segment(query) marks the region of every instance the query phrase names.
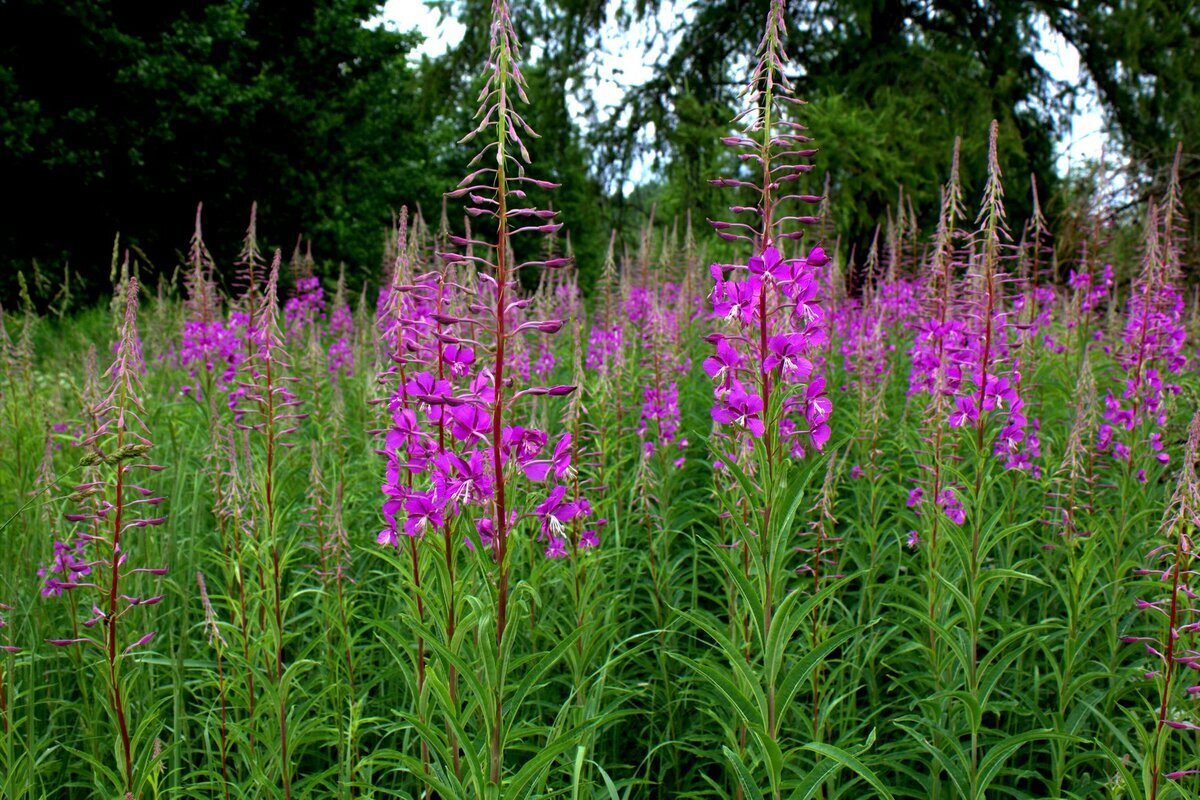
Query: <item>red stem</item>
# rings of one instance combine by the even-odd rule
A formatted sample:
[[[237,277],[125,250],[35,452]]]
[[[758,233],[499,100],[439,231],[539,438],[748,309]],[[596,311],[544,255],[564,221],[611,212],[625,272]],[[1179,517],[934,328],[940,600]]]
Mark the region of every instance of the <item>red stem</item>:
[[[122,743],[127,794],[131,794],[133,789],[133,776],[131,743],[117,670],[117,606],[119,594],[120,543],[123,521],[123,479],[126,465],[118,461],[117,468],[114,507],[114,521],[110,570],[110,583],[108,601],[108,611],[105,619],[108,668],[111,687],[111,697]],[[123,445],[123,423],[117,427],[116,451],[120,452]]]
[[[501,139],[497,173],[498,224],[496,272],[496,300],[494,318],[496,338],[494,369],[494,398],[492,412],[492,462],[495,475],[494,500],[495,529],[498,568],[496,634],[497,657],[501,657],[503,652],[503,639],[507,621],[508,587],[507,538],[507,514],[504,475],[501,458],[505,353],[505,315],[507,278],[507,201],[503,141],[507,121],[505,117],[507,81],[501,81],[498,116]],[[503,743],[502,739],[503,673],[503,664],[500,670],[501,685],[496,687],[491,749],[490,782],[499,787],[501,780]]]
[[[1157,744],[1165,726],[1170,689],[1174,673],[1174,656],[1180,574],[1182,570],[1181,559],[1186,556],[1181,542],[1177,542],[1175,561],[1173,566],[1171,603],[1166,634],[1166,647],[1163,684],[1155,737],[1156,750],[1153,757],[1150,800],[1156,800],[1161,766],[1158,761]],[[1183,536],[1182,531],[1179,536]]]
[[[286,706],[282,690],[284,669],[283,646],[284,629],[282,616],[280,562],[278,543],[275,539],[274,518],[274,484],[273,480],[275,437],[275,420],[274,387],[272,381],[272,368],[273,359],[268,351],[265,367],[266,393],[266,415],[265,422],[266,444],[265,497],[266,534],[271,546],[273,574],[273,610],[277,637],[275,665],[275,678],[280,691],[278,714],[281,742],[281,772],[285,800],[291,800],[291,782],[288,750]],[[264,332],[264,336],[270,336],[270,332]]]

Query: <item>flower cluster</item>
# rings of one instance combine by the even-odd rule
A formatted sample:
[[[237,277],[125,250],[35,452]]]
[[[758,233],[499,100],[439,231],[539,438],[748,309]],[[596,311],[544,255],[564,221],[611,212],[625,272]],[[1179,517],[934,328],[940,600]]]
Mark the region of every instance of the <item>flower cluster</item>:
[[[1171,278],[1165,253],[1157,234],[1157,213],[1152,202],[1148,218],[1146,251],[1141,272],[1130,296],[1124,328],[1114,358],[1123,374],[1118,391],[1109,390],[1104,399],[1103,422],[1099,427],[1098,450],[1111,454],[1114,459],[1133,465],[1135,447],[1144,455],[1148,450],[1159,463],[1167,463],[1170,459],[1163,447],[1161,429],[1166,424],[1165,395],[1179,393],[1179,388],[1168,376],[1181,372],[1187,362],[1183,353],[1186,337],[1183,316],[1184,305],[1182,297]],[[1145,470],[1139,470],[1138,479],[1146,480]]]
[[[308,330],[319,321],[324,321],[325,302],[323,289],[318,278],[310,274],[297,279],[293,294],[284,304],[285,327],[291,339]]]
[[[442,323],[438,362],[440,375],[425,371],[408,371],[407,360],[402,361],[401,380],[387,403],[391,421],[386,433],[384,451],[387,458],[383,511],[386,525],[377,537],[380,544],[397,546],[399,535],[419,537],[446,524],[448,518],[463,516],[474,520],[474,531],[465,535],[465,543],[473,548],[476,536],[485,547],[494,546],[495,521],[486,514],[494,501],[496,470],[491,440],[495,396],[491,368],[470,369],[475,361],[475,350],[456,338],[452,324]],[[519,475],[536,484],[547,484],[547,499],[534,510],[547,556],[565,555],[563,524],[588,511],[586,507],[562,500],[566,489],[560,482],[571,471],[570,454],[571,436],[564,433],[551,445],[548,432],[511,424],[501,428],[499,467],[511,480]],[[526,389],[516,395],[564,395],[573,387],[554,386]]]
[[[819,204],[821,197],[787,192],[813,165],[799,161],[815,154],[803,125],[788,118],[792,107],[801,104],[784,69],[788,61],[783,45],[787,32],[782,3],[772,2],[755,64],[742,94],[748,104],[733,120],[743,125],[743,131],[722,141],[738,152],[738,158],[761,167],[761,179],[722,178],[710,182],[716,186],[748,190],[754,203],[728,207],[736,219],[748,214],[758,222],[708,221],[723,240],[749,242],[755,253],[745,265],[711,265],[713,316],[725,322],[725,331],[707,336],[717,353],[704,361],[704,370],[715,382],[712,418],[746,448],[765,435],[768,456],[780,450],[802,458],[808,446],[821,450],[832,434],[828,423],[832,409],[820,369],[820,354],[827,341],[826,318],[818,272],[830,261],[821,247],[813,247],[805,258],[783,256],[780,243],[798,240],[805,233],[794,226],[817,223],[815,216],[784,214],[786,204]]]
[[[516,279],[522,269],[554,270],[569,265],[570,258],[554,256],[513,263],[510,238],[526,233],[552,234],[561,228],[556,212],[526,205],[528,189],[552,189],[555,184],[525,176],[524,165],[529,159],[520,134],[532,133],[510,103],[513,96],[524,97],[524,78],[517,65],[518,47],[506,4],[497,0],[493,8],[490,69],[481,97],[479,125],[466,141],[496,127],[500,137],[487,143],[474,163],[496,163],[471,172],[448,197],[468,199],[467,213],[497,226],[496,241],[447,234],[448,243],[467,251],[437,253],[445,264],[459,267],[453,278],[439,269],[416,277],[408,277],[408,257],[402,245],[387,298],[383,323],[391,339],[394,383],[388,405],[390,421],[383,450],[389,462],[383,489],[385,526],[378,536],[379,543],[396,546],[400,536],[419,537],[465,518],[474,522],[463,534],[469,546],[490,550],[504,571],[508,533],[526,517],[535,518],[546,557],[567,555],[566,523],[591,512],[586,502],[569,499],[563,480],[571,469],[571,435],[563,434],[552,443],[550,432],[516,422],[526,398],[565,396],[576,388],[568,385],[537,385],[516,389],[512,369],[527,383],[535,372],[544,381],[555,366],[544,338],[563,327],[560,319],[529,318],[534,299],[519,296]],[[539,353],[535,363],[527,365],[513,355]],[[523,479],[534,491],[514,492],[510,486]],[[518,509],[517,498],[543,498]]]
[[[131,276],[123,287],[125,305],[115,359],[108,372],[109,389],[97,407],[88,411],[98,425],[81,443],[88,451],[83,465],[95,468],[86,482],[76,486],[72,497],[79,505],[78,511],[66,515],[66,520],[76,526],[73,538],[78,544],[70,549],[56,542],[55,566],[50,569],[66,579],[46,583],[51,595],[71,590],[88,592],[92,597],[90,616],[81,623],[87,631],[68,639],[52,639],[49,643],[61,646],[87,643],[105,654],[110,682],[108,697],[123,747],[125,784],[131,790],[133,785],[132,746],[118,666],[128,653],[151,642],[156,632],[150,631],[130,640],[121,636],[121,621],[134,609],[159,603],[162,595],[142,595],[131,585],[140,574],[163,576],[166,568],[133,566],[127,562],[130,554],[129,539],[133,533],[165,523],[165,516],[151,516],[165,499],[133,481],[137,473],[156,472],[164,468],[142,460],[152,447],[141,401],[143,360],[136,324],[138,284]]]
[[[1113,269],[1111,264],[1106,263],[1098,277],[1089,272],[1073,269],[1069,270],[1067,285],[1073,292],[1073,306],[1077,313],[1070,314],[1065,324],[1070,330],[1078,326],[1081,318],[1087,318],[1102,305],[1111,292],[1114,285]],[[1097,330],[1093,335],[1098,338],[1101,332]]]
[[[339,279],[332,312],[329,317],[328,332],[331,341],[327,348],[328,370],[332,379],[336,380],[339,375],[350,376],[354,374],[354,354],[352,345],[354,334],[354,317],[345,295],[345,279],[344,273]]]
[[[761,255],[752,257],[746,266],[712,265],[714,287],[711,295],[714,318],[725,321],[732,331],[707,336],[716,353],[703,361],[704,372],[714,381],[715,403],[710,414],[715,422],[757,440],[766,434],[767,404],[773,391],[781,392],[781,413],[775,421],[779,437],[794,457],[804,457],[806,446],[822,449],[830,435],[829,419],[833,408],[826,394],[826,379],[817,372],[815,358],[825,342],[825,313],[818,303],[820,290],[813,271],[828,262],[823,250],[816,246],[806,258],[784,259],[774,246],[768,246]]]
[[[43,587],[40,592],[43,597],[62,597],[64,587],[79,583],[79,579],[86,577],[91,573],[92,566],[87,559],[85,551],[85,539],[77,538],[73,545],[56,540],[53,543],[53,557],[49,566],[43,564],[37,571],[38,577],[43,579]]]
[[[680,436],[680,413],[677,378],[687,374],[691,368],[691,359],[684,355],[678,315],[674,312],[678,302],[678,286],[669,283],[661,288],[659,296],[655,297],[640,329],[642,350],[646,355],[648,363],[642,386],[642,401],[639,420],[638,434],[643,442],[643,453],[648,456],[660,449],[673,449],[681,453],[673,461],[675,468],[681,467],[685,461],[682,452],[688,445],[687,439]]]
[[[1038,450],[1036,435],[1029,435],[1030,421],[1024,410],[1025,403],[1018,392],[1021,382],[1019,362],[1011,356],[1011,345],[1015,332],[1008,319],[1014,313],[1005,290],[1012,278],[1002,269],[1007,235],[998,152],[998,124],[993,120],[989,144],[989,176],[979,217],[978,251],[966,275],[964,319],[961,345],[950,355],[953,360],[948,383],[956,395],[948,423],[953,427],[971,426],[982,443],[985,430],[994,430],[993,451],[1008,468],[1029,468]]]

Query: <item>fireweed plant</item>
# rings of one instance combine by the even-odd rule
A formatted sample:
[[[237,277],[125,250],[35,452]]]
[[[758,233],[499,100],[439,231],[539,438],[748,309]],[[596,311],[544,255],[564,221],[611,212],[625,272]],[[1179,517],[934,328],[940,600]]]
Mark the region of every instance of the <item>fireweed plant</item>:
[[[1134,206],[1116,198],[1111,169],[1099,167],[1086,197],[1040,194],[1027,221],[1005,216],[999,163],[1011,130],[998,126],[987,184],[965,168],[988,150],[987,130],[967,132],[936,207],[919,208],[907,186],[877,220],[878,238],[838,242],[840,175],[829,174],[821,199],[800,194],[808,144],[783,74],[783,11],[773,7],[746,114],[730,132],[739,206],[707,243],[660,209],[638,229],[616,230],[594,287],[569,264],[572,242],[527,169],[520,74],[508,7],[499,3],[476,140],[484,151],[436,221],[415,208],[394,220],[382,265],[348,265],[343,276],[302,239],[289,265],[275,244],[297,242],[254,209],[238,255],[224,262],[194,219],[177,267],[153,270],[113,248],[114,302],[81,309],[75,283],[27,269],[0,321],[0,794],[7,800],[285,797],[490,798],[1089,798],[1179,800],[1198,797],[1195,540],[1199,309],[1186,279],[1197,263],[1184,222],[1188,153]],[[980,215],[963,198],[983,195]]]
[[[508,797],[522,795],[577,738],[579,733],[549,728],[535,756],[514,765],[507,752],[514,739],[527,740],[534,733],[516,722],[532,685],[558,662],[580,633],[564,636],[552,649],[521,658],[520,682],[514,683],[514,649],[524,615],[532,625],[536,599],[519,571],[523,554],[533,550],[549,561],[584,558],[597,541],[595,535],[572,537],[574,521],[589,514],[587,503],[573,492],[572,437],[568,430],[556,436],[525,421],[537,418],[529,399],[562,397],[575,391],[571,385],[518,387],[534,373],[546,374],[553,365],[510,360],[515,352],[531,358],[527,334],[553,334],[563,322],[526,317],[532,301],[517,293],[517,278],[525,268],[564,268],[571,259],[557,256],[517,260],[523,234],[556,232],[555,212],[531,206],[528,191],[554,188],[554,184],[525,175],[529,157],[522,136],[536,136],[518,112],[517,101],[527,101],[518,43],[506,2],[493,2],[488,67],[480,94],[479,125],[463,141],[485,141],[471,165],[474,169],[448,197],[468,199],[467,213],[480,221],[477,234],[447,237],[450,244],[468,252],[440,252],[438,258],[457,269],[413,284],[394,283],[391,290],[426,306],[428,342],[421,346],[434,350],[437,373],[412,368],[405,345],[393,356],[405,378],[389,402],[393,422],[386,435],[385,527],[377,539],[385,547],[442,548],[432,575],[425,572],[423,593],[416,580],[421,554],[412,556],[412,586],[423,600],[409,623],[431,652],[429,660],[417,666],[445,725],[445,736],[436,725],[414,717],[423,746],[421,759],[406,759],[431,789],[444,796]],[[433,629],[423,617],[435,605],[444,605],[446,625]],[[450,692],[452,670],[471,696],[461,699]],[[446,287],[460,294],[462,309],[443,306]],[[427,588],[434,578],[445,586],[441,598]],[[408,334],[400,317],[393,335],[399,340]],[[469,561],[470,570],[457,570],[460,559]],[[536,362],[546,352],[535,344]],[[482,238],[494,226],[494,239]]]
[[[1004,266],[1014,257],[1006,224],[997,144],[999,127],[994,121],[989,139],[989,173],[974,235],[955,248],[957,220],[962,217],[957,180],[957,148],[950,182],[943,191],[942,212],[926,287],[926,309],[915,349],[909,392],[928,393],[928,428],[917,450],[924,476],[909,489],[907,503],[919,523],[906,542],[911,550],[925,549],[927,567],[926,603],[907,608],[924,625],[932,685],[927,696],[914,698],[925,713],[902,723],[929,754],[927,790],[930,796],[980,797],[1018,741],[996,736],[989,728],[998,676],[1019,660],[1048,624],[1041,622],[1011,634],[988,622],[990,605],[1019,590],[1020,583],[1037,579],[1025,570],[1012,541],[1031,524],[1008,510],[1019,493],[1022,472],[1041,474],[1030,459],[1038,455],[1037,420],[1029,421],[1021,395],[1022,376],[1016,345],[1020,330],[1013,318],[1022,298]],[[1050,730],[1028,730],[1019,741],[1062,738],[1065,734]]]
[[[715,331],[707,337],[715,352],[702,363],[713,384],[712,422],[716,423],[711,444],[720,498],[733,538],[713,547],[733,588],[731,610],[744,617],[742,642],[730,637],[715,619],[690,611],[685,616],[713,641],[726,662],[725,668],[680,656],[683,663],[705,678],[736,712],[722,746],[738,797],[764,797],[762,784],[776,800],[793,790],[785,767],[800,755],[787,723],[803,683],[822,660],[852,634],[846,630],[799,654],[789,644],[838,585],[834,581],[810,595],[793,583],[798,543],[792,532],[812,467],[794,467],[793,461],[821,453],[830,438],[832,405],[826,394],[826,379],[813,360],[825,345],[826,319],[816,270],[828,263],[824,250],[816,246],[803,258],[786,258],[780,248],[803,235],[795,225],[815,222],[815,216],[786,214],[794,203],[817,204],[820,197],[795,193],[795,184],[812,167],[800,161],[814,153],[804,127],[789,118],[800,104],[784,71],[786,65],[784,3],[772,2],[750,77],[741,95],[748,105],[732,122],[741,129],[724,140],[746,166],[748,176],[713,180],[715,186],[745,189],[751,204],[730,207],[736,221],[709,221],[724,240],[748,243],[753,253],[746,265],[713,265],[711,297]],[[832,770],[833,760],[803,778],[812,789]],[[866,768],[859,771],[886,796],[890,793]],[[826,745],[816,742],[805,746],[819,753]],[[810,716],[820,718],[817,695]],[[819,564],[824,548],[819,545],[814,556]]]
[[[1142,773],[1146,796],[1153,800],[1167,793],[1162,790],[1167,781],[1200,774],[1194,754],[1183,766],[1164,763],[1166,748],[1164,739],[1173,731],[1191,733],[1200,730],[1191,698],[1200,693],[1200,686],[1192,685],[1200,654],[1196,647],[1195,634],[1200,628],[1200,609],[1196,608],[1196,593],[1191,587],[1196,578],[1192,557],[1193,541],[1200,518],[1200,485],[1196,472],[1196,462],[1200,448],[1200,415],[1199,411],[1190,425],[1181,471],[1156,540],[1146,555],[1147,566],[1134,571],[1143,578],[1144,593],[1156,599],[1139,596],[1134,603],[1138,612],[1152,616],[1159,629],[1158,634],[1150,636],[1124,635],[1121,641],[1138,645],[1152,659],[1144,677],[1155,684],[1161,697],[1152,719],[1152,733],[1143,736]]]
[[[137,619],[141,607],[157,605],[164,596],[145,593],[141,577],[166,575],[165,567],[137,565],[128,561],[131,540],[166,521],[158,507],[166,499],[135,482],[164,468],[144,460],[152,445],[143,416],[141,373],[145,368],[137,327],[138,281],[131,277],[119,287],[125,304],[115,358],[107,372],[108,390],[93,413],[98,423],[80,442],[86,452],[82,464],[97,467],[92,480],[75,486],[72,498],[78,508],[64,517],[74,528],[74,554],[61,547],[58,557],[64,560],[65,579],[49,578],[47,590],[87,598],[73,605],[90,611],[71,637],[48,640],[53,646],[82,646],[91,654],[98,652],[97,672],[102,673],[107,715],[113,725],[117,764],[96,763],[98,790],[140,793],[157,761],[157,753],[150,755],[146,735],[151,725],[131,718],[127,696],[132,684],[123,673],[128,655],[150,644],[157,631],[143,631]]]

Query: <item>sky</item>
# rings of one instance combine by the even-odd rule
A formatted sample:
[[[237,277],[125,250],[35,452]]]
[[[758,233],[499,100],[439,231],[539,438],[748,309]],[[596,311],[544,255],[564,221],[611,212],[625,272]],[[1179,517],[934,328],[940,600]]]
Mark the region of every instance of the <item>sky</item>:
[[[586,89],[594,98],[602,113],[618,101],[627,87],[637,85],[650,78],[655,58],[672,45],[659,37],[648,50],[641,31],[634,32],[620,29],[611,12],[601,34],[602,50],[595,54],[596,78]],[[426,39],[416,53],[438,56],[459,42],[464,34],[464,27],[452,18],[440,19],[440,13],[427,7],[422,0],[387,0],[383,13],[369,24],[381,23],[400,30],[418,29]],[[1064,175],[1072,164],[1097,157],[1106,141],[1105,127],[1100,105],[1093,86],[1087,81],[1071,122],[1071,130],[1058,147],[1057,169]],[[1044,23],[1041,27],[1042,45],[1037,57],[1042,66],[1056,79],[1078,82],[1081,73],[1079,52]],[[686,18],[690,13],[689,0],[668,0],[658,15],[662,26],[681,15]],[[648,155],[633,165],[624,189],[626,193],[647,174],[652,156]],[[580,103],[573,103],[578,122],[585,123]],[[611,6],[619,5],[620,0],[609,0]]]

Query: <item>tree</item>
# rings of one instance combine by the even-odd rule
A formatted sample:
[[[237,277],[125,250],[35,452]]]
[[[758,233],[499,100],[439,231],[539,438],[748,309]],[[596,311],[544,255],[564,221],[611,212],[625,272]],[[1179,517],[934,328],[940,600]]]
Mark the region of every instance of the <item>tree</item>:
[[[1141,198],[1162,195],[1177,146],[1182,145],[1181,181],[1185,207],[1195,208],[1200,201],[1200,63],[1197,44],[1200,40],[1200,4],[1186,0],[1134,0],[1122,3],[1088,0],[1084,2],[1042,2],[1050,24],[1080,51],[1082,63],[1094,82],[1123,152],[1131,159]]]
[[[18,268],[32,259],[67,260],[97,287],[107,275],[114,232],[151,267],[169,275],[186,245],[196,203],[205,202],[205,234],[219,261],[232,261],[253,200],[259,203],[260,229],[272,243],[290,248],[299,236],[313,237],[319,255],[375,274],[389,212],[403,203],[435,202],[443,183],[417,100],[417,80],[406,56],[419,39],[413,34],[363,27],[380,5],[372,0],[198,0],[149,6],[117,0],[11,0],[0,5],[0,167],[7,189],[0,243],[10,264]]]

